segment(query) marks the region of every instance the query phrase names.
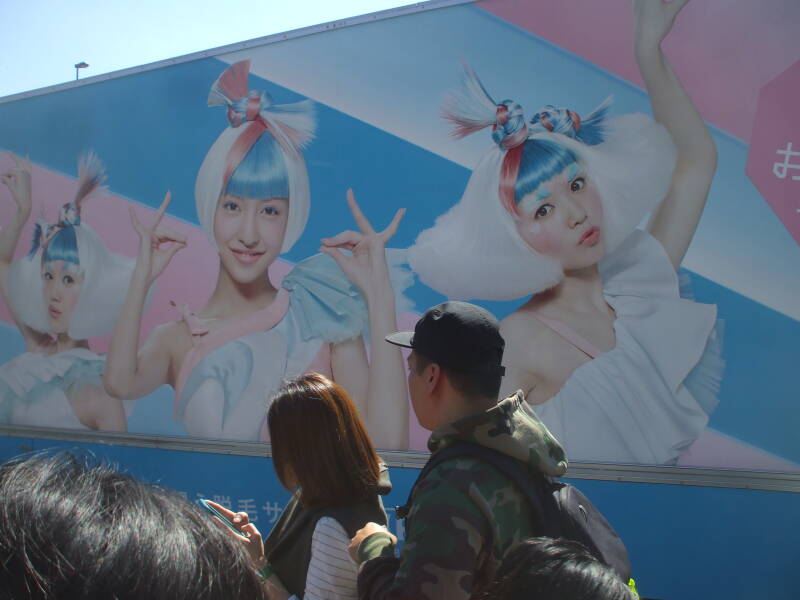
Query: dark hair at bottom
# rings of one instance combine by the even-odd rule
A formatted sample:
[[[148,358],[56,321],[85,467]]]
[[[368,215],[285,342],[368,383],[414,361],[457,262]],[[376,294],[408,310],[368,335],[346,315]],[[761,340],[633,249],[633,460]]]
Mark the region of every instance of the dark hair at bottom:
[[[467,399],[475,401],[485,399],[497,401],[501,385],[502,376],[497,374],[466,372],[460,372],[449,368],[424,355],[415,351],[415,362],[417,374],[421,373],[429,364],[434,363],[438,364],[447,377],[453,387]]]
[[[633,596],[626,584],[613,569],[602,563],[583,545],[578,542],[561,538],[538,537],[525,540],[508,550],[492,582],[473,599],[481,600],[633,600]]]
[[[146,600],[158,599],[183,600],[264,599],[266,594],[241,545],[198,509],[173,492],[143,483],[87,458],[67,453],[31,455],[13,460],[0,466],[0,599],[26,600],[87,599]]]

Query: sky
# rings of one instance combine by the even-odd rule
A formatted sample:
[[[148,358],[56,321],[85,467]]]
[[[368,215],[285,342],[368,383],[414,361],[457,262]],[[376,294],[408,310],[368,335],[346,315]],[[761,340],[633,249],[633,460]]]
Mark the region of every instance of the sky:
[[[81,70],[80,77],[97,75],[259,37],[410,4],[410,0],[239,0],[232,2],[201,0],[0,0],[3,28],[0,40],[0,97],[74,80],[75,72],[74,64],[84,61],[90,66]]]

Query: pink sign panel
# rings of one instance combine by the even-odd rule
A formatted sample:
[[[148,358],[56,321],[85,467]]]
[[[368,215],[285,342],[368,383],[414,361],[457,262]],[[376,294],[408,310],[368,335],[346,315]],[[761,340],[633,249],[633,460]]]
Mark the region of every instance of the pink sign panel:
[[[775,213],[796,241],[800,244],[800,111],[800,60],[764,86],[760,91],[749,152],[746,173]]]

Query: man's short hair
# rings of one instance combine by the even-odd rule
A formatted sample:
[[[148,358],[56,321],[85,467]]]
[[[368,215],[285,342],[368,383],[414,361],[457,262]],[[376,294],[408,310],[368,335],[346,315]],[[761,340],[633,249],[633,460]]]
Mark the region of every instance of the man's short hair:
[[[438,363],[429,357],[415,351],[415,370],[418,375],[430,364],[434,363],[438,364],[454,389],[458,392],[468,401],[475,403],[488,400],[496,402],[499,394],[502,379],[502,375],[496,372],[459,372]]]
[[[252,567],[242,545],[198,509],[173,492],[143,483],[87,458],[64,453],[54,455],[40,454],[14,459],[0,466],[0,599],[43,600],[111,598],[119,600],[182,600],[265,599],[266,595],[259,577]]]

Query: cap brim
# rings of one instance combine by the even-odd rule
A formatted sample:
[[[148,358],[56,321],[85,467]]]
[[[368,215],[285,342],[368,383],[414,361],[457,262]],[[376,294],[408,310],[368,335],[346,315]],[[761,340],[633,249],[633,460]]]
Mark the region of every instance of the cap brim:
[[[397,332],[386,336],[385,340],[390,343],[399,346],[409,348],[413,348],[411,341],[415,333],[411,331],[403,331],[401,332]]]

